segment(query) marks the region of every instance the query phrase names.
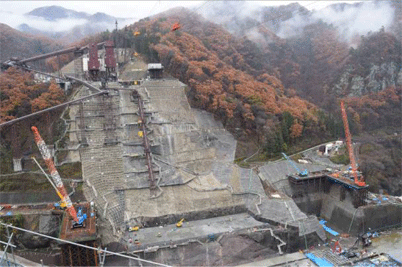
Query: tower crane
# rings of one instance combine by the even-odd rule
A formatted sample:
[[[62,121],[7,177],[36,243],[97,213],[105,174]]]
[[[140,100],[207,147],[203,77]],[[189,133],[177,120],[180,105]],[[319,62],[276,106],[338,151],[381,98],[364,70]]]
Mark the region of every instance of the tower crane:
[[[354,177],[354,183],[359,186],[366,186],[366,184],[364,181],[363,176],[360,175],[360,178],[358,177],[356,164],[354,155],[353,150],[351,138],[347,116],[343,100],[342,102],[341,100],[341,106],[342,116],[345,132],[345,134],[349,156],[350,161],[352,169],[352,173]]]
[[[68,195],[57,169],[56,169],[49,150],[41,136],[36,126],[32,126],[31,129],[33,132],[35,141],[49,171],[50,171],[50,175],[53,180],[54,184],[56,187],[56,191],[62,201],[66,206],[66,210],[73,219],[74,221],[72,227],[75,228],[84,226],[84,223],[87,217],[88,216],[79,209],[78,217],[76,211]]]
[[[297,173],[300,177],[304,177],[308,176],[308,170],[306,169],[303,171],[300,170],[293,162],[286,154],[282,152],[282,155],[290,162],[294,169],[295,168],[297,172]]]

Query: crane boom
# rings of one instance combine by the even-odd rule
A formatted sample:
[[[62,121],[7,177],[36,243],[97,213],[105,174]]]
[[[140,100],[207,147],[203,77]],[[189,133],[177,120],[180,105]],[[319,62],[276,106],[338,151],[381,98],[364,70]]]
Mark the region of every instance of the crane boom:
[[[44,160],[46,165],[50,172],[50,174],[58,191],[63,197],[67,207],[66,210],[72,217],[75,222],[78,222],[77,213],[68,195],[60,176],[57,170],[51,157],[50,152],[41,136],[40,135],[37,127],[33,126],[30,128],[33,132],[35,141]]]
[[[282,155],[290,162],[293,167],[294,168],[295,168],[299,176],[308,176],[308,172],[306,168],[304,171],[301,171],[293,162],[286,154],[282,152]]]
[[[55,190],[57,194],[60,198],[62,202],[64,202],[64,198],[60,192],[54,184],[46,173],[38,162],[34,156],[32,156],[32,159],[37,165],[48,180]]]
[[[351,163],[352,171],[354,178],[354,183],[357,185],[361,186],[365,186],[366,185],[364,181],[363,182],[363,178],[359,179],[357,173],[357,169],[354,155],[353,150],[351,138],[347,116],[343,100],[342,102],[341,100],[341,106],[342,116],[345,132],[346,141],[349,154],[349,158]]]

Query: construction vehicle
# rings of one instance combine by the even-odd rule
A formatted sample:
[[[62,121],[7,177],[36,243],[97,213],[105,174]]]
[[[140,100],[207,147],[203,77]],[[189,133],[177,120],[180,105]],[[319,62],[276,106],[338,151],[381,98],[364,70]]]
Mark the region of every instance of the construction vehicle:
[[[360,173],[358,176],[358,172],[357,169],[354,155],[353,150],[351,138],[347,116],[343,100],[342,102],[341,100],[341,109],[343,122],[345,131],[345,135],[347,144],[347,148],[349,153],[349,157],[351,165],[351,171],[354,178],[354,183],[359,186],[366,186],[366,183],[365,183],[362,175]]]
[[[176,223],[176,227],[182,227],[184,220],[184,218],[183,218],[178,222]]]
[[[339,243],[339,240],[337,240],[334,244],[332,248],[332,252],[334,253],[338,253],[338,254],[342,252],[342,248]]]
[[[58,201],[60,202],[53,203],[55,204],[53,205],[55,210],[64,210],[68,207],[67,206],[66,202],[62,201]]]
[[[71,228],[74,229],[74,228],[78,228],[85,227],[85,222],[87,218],[87,214],[83,212],[83,208],[79,206],[77,214],[78,222],[72,224]]]
[[[136,226],[129,227],[129,232],[138,231],[140,228],[138,225]]]
[[[65,203],[67,213],[71,216],[73,220],[72,227],[73,228],[85,227],[85,221],[88,216],[84,213],[80,207],[78,215],[74,207],[66,190],[59,174],[57,170],[51,157],[51,154],[47,146],[42,138],[39,133],[37,127],[33,126],[30,128],[33,132],[35,141],[41,154],[50,173],[51,179],[52,177],[53,183],[41,167],[34,157],[33,158],[36,163],[45,174],[51,184],[52,184],[61,200],[62,203]]]
[[[282,154],[285,158],[286,159],[290,162],[293,167],[297,172],[297,173],[300,177],[304,177],[308,176],[308,170],[306,169],[303,171],[300,170],[294,163],[286,154],[282,152]]]

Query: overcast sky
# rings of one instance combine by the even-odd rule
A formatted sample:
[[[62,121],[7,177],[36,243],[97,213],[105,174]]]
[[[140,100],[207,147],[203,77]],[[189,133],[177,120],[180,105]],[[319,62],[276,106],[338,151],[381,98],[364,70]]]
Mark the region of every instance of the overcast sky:
[[[169,9],[176,6],[192,7],[199,6],[206,1],[168,1],[164,0],[156,1],[115,1],[111,0],[107,1],[21,1],[17,0],[11,1],[6,1],[0,0],[0,12],[4,14],[10,12],[16,14],[23,14],[29,12],[34,9],[39,7],[55,5],[61,6],[65,8],[72,9],[76,11],[82,11],[91,14],[102,12],[116,17],[127,18],[143,18]],[[318,10],[330,4],[338,2],[352,2],[350,1],[273,1],[268,0],[264,1],[251,1],[253,2],[268,6],[286,5],[293,2],[298,2],[302,5],[311,10],[314,9]],[[203,9],[208,9],[208,3],[200,7]],[[0,22],[6,23],[6,20],[1,15]]]

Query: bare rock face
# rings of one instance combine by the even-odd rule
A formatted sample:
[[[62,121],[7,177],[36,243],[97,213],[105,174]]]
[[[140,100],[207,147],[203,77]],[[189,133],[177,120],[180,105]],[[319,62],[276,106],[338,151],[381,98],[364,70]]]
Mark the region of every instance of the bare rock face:
[[[356,70],[352,67],[348,66],[342,74],[333,88],[334,92],[338,95],[360,96],[372,92],[378,92],[384,90],[389,86],[402,85],[402,69],[398,72],[397,65],[393,62],[388,63],[384,63],[380,65],[372,65],[367,76],[365,77],[356,74]]]
[[[352,78],[350,91],[350,96],[358,96],[362,95],[364,88],[365,88],[364,83],[364,79],[360,76],[356,76]]]
[[[397,81],[396,84],[398,85],[402,85],[402,67],[399,72],[397,77]]]
[[[50,214],[42,214],[37,217],[30,223],[33,225],[37,225],[38,229],[34,230],[39,232],[39,233],[55,237],[58,235],[60,221],[59,223],[59,216],[54,215]],[[23,232],[18,237],[18,245],[26,248],[31,249],[44,248],[49,246],[51,241],[50,239],[32,234],[31,233]]]
[[[59,217],[51,214],[43,214],[40,216],[39,225],[39,232],[43,234],[51,236],[56,237],[58,233],[60,221],[59,223]]]
[[[45,248],[49,246],[50,240],[46,238],[42,237],[30,233],[24,232],[20,237],[18,241],[19,241],[19,245],[29,249]]]

